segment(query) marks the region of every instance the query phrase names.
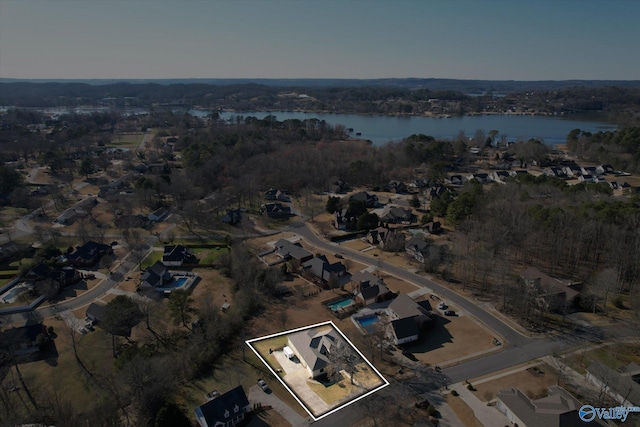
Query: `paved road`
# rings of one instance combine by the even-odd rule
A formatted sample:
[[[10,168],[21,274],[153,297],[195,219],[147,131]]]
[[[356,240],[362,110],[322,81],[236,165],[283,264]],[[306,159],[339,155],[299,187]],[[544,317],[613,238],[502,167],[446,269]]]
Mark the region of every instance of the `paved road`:
[[[599,341],[605,338],[624,337],[634,333],[623,325],[607,327],[583,327],[572,332],[542,339],[534,339],[523,335],[473,302],[449,290],[427,278],[420,276],[396,266],[377,260],[359,252],[319,239],[309,227],[302,220],[289,226],[287,231],[292,231],[303,237],[308,243],[328,252],[340,252],[350,259],[369,265],[375,264],[385,271],[401,279],[406,280],[431,289],[436,293],[441,294],[446,291],[447,300],[474,316],[495,332],[503,337],[505,348],[502,352],[493,354],[453,366],[441,371],[446,376],[449,384],[484,375],[509,367],[530,361],[546,355],[564,351],[576,346]]]

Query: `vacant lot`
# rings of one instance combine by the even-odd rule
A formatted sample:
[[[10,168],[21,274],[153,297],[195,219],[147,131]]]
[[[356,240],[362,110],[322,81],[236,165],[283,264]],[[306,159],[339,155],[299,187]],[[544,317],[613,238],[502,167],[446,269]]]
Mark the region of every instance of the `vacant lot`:
[[[540,364],[509,375],[486,382],[475,384],[471,381],[476,391],[473,392],[478,398],[486,402],[494,398],[496,393],[504,389],[511,387],[517,387],[531,399],[538,399],[547,395],[547,387],[558,384],[558,378],[551,367],[545,364]]]

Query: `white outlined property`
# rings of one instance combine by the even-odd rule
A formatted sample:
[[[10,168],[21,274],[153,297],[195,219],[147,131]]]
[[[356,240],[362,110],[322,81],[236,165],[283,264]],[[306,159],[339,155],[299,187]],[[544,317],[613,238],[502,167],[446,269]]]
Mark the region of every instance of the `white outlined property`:
[[[389,385],[389,383],[380,373],[331,321],[304,327],[246,341],[246,343],[315,421],[325,417]]]

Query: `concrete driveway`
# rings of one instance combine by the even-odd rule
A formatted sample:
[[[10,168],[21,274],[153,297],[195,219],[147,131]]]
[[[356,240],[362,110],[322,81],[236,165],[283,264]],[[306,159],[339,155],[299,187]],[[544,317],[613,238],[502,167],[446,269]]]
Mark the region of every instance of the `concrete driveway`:
[[[273,393],[266,393],[257,385],[250,388],[248,398],[251,404],[255,404],[260,403],[264,406],[270,406],[284,418],[294,427],[299,427],[308,426],[311,422],[311,418],[304,418],[287,405]]]

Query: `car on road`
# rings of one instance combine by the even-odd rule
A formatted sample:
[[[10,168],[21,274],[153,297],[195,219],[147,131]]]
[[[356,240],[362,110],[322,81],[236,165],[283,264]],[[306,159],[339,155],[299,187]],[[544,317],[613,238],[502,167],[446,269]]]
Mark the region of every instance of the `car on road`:
[[[338,253],[337,254],[336,252],[335,257],[339,259],[343,259],[345,257],[342,254]]]
[[[258,379],[257,382],[257,384],[261,387],[263,391],[267,393],[270,392],[270,388],[269,387],[265,381],[261,379]]]
[[[402,352],[403,356],[404,356],[413,361],[417,362],[418,360],[413,353],[410,352],[406,350],[405,350]]]
[[[448,310],[444,312],[445,316],[456,316],[456,315],[455,311],[451,310]]]

